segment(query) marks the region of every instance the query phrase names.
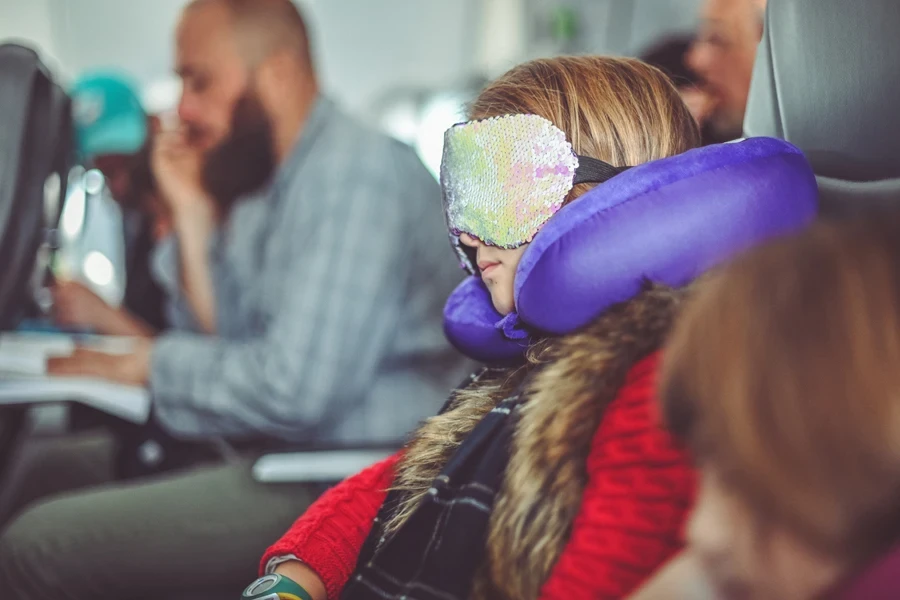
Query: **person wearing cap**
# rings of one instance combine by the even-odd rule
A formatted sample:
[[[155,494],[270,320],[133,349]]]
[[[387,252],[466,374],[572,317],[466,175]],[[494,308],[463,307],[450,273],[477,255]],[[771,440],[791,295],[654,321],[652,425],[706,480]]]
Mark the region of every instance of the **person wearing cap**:
[[[126,282],[124,302],[121,308],[112,307],[85,285],[77,281],[58,281],[54,288],[54,319],[60,325],[88,329],[101,334],[132,336],[149,336],[165,328],[164,293],[151,274],[150,254],[165,226],[165,219],[150,170],[149,151],[155,118],[146,114],[133,85],[126,76],[113,72],[98,72],[82,76],[71,89],[78,156],[85,164],[97,168],[103,173],[109,191],[122,210],[126,255]]]

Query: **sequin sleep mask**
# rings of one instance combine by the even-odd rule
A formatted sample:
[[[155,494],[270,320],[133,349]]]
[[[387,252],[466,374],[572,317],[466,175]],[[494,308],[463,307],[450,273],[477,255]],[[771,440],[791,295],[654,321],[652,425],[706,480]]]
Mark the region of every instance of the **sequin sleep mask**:
[[[610,307],[636,296],[647,280],[678,288],[743,250],[779,236],[796,232],[811,222],[817,214],[818,194],[814,173],[802,153],[785,141],[756,137],[742,142],[699,148],[683,154],[639,165],[591,190],[559,210],[536,235],[521,257],[514,279],[515,312],[503,316],[497,312],[485,283],[477,276],[469,276],[448,299],[444,311],[444,331],[453,345],[471,358],[488,363],[518,362],[532,340],[547,335],[564,335],[585,326]]]
[[[474,250],[460,243],[460,234],[465,233],[489,245],[510,249],[529,243],[537,233],[561,207],[574,185],[581,183],[602,183],[623,172],[628,167],[615,167],[597,159],[577,155],[562,130],[543,117],[527,114],[515,114],[459,124],[449,129],[445,135],[441,174],[444,209],[453,244],[464,268],[471,273],[477,272]]]

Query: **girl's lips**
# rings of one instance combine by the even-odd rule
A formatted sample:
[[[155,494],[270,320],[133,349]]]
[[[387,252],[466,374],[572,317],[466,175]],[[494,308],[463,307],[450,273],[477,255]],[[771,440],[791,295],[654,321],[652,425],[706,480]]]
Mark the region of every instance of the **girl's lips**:
[[[493,263],[485,263],[479,264],[479,269],[483,277],[490,273],[492,271],[499,267],[500,263],[498,261]]]

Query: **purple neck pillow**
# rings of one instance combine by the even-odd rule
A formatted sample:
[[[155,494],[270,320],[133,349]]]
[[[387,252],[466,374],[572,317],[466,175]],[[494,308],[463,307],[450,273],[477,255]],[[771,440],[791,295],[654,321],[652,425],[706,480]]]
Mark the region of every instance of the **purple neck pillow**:
[[[489,363],[519,360],[534,337],[567,334],[588,324],[613,305],[636,296],[645,280],[677,287],[684,286],[704,272],[740,252],[773,237],[798,231],[816,218],[818,201],[815,177],[803,154],[791,144],[771,138],[755,138],[744,141],[701,148],[633,168],[596,187],[559,211],[536,236],[523,255],[515,277],[515,312],[503,318],[493,307],[488,289],[478,277],[469,277],[450,295],[444,310],[444,331],[453,345],[470,358]]]

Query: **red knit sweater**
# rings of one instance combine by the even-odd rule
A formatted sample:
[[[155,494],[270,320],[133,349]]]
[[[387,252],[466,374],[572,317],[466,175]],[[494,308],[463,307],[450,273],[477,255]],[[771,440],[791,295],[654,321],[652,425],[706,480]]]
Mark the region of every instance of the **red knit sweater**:
[[[610,404],[593,439],[587,463],[588,481],[569,542],[542,590],[541,599],[619,599],[636,589],[652,572],[681,549],[683,525],[693,498],[695,477],[686,457],[659,427],[654,395],[657,354],[635,365],[614,402]],[[315,571],[324,582],[330,599],[336,599],[354,570],[359,553],[393,479],[396,455],[344,481],[323,495],[263,557],[263,569],[272,557],[294,555]]]

